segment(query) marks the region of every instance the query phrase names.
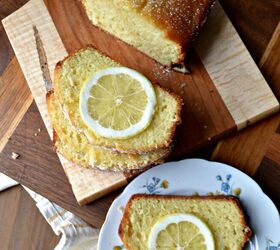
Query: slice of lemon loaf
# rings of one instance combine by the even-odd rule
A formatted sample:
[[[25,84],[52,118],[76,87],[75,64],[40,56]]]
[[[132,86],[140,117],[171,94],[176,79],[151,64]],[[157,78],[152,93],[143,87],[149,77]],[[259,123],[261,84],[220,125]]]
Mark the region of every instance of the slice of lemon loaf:
[[[119,234],[127,250],[148,250],[171,249],[203,249],[208,250],[212,249],[221,250],[241,250],[249,239],[251,235],[251,231],[246,223],[243,212],[237,199],[229,196],[166,196],[156,195],[136,194],[131,197],[126,207],[119,229]],[[159,247],[164,246],[168,248]]]
[[[62,154],[67,159],[81,166],[87,167],[98,168],[102,170],[124,171],[128,171],[136,169],[141,169],[148,166],[161,163],[168,154],[170,150],[168,149],[164,149],[148,154],[139,155],[134,153],[134,155],[117,153],[112,151],[90,145],[86,137],[81,133],[77,133],[71,126],[61,110],[54,93],[49,93],[47,96],[47,103],[48,109],[55,133],[54,134],[54,144],[58,152]]]
[[[85,8],[87,14],[93,25],[97,26],[136,48],[162,64],[169,65],[181,63],[185,58],[185,53],[200,28],[205,21],[208,13],[215,0],[113,0],[81,0]]]
[[[147,128],[142,132],[128,139],[115,139],[98,136],[83,122],[79,108],[79,100],[81,91],[83,87],[95,74],[101,70],[107,69],[111,67],[121,66],[109,58],[101,54],[93,48],[89,47],[80,50],[57,64],[55,71],[54,90],[63,110],[67,115],[67,117],[75,129],[86,136],[91,143],[95,145],[126,153],[145,153],[169,147],[171,144],[175,131],[177,125],[180,121],[180,115],[182,104],[181,98],[167,91],[154,84],[154,90],[156,97],[156,106],[152,120]]]

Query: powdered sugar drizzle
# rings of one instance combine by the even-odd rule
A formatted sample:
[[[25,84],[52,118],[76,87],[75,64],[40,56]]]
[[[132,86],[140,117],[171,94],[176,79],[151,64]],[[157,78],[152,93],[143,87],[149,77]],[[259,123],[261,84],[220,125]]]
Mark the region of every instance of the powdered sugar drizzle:
[[[171,75],[172,70],[171,69],[166,67],[162,65],[155,65],[152,70],[153,78],[154,79],[157,81],[161,82],[162,81],[168,81]]]

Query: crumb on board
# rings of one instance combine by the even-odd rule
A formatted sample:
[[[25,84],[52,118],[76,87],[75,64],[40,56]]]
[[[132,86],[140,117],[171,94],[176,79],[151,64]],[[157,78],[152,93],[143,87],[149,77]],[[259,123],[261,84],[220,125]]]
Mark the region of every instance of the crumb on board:
[[[182,89],[186,87],[187,84],[184,82],[180,84],[180,88]]]
[[[12,152],[11,157],[15,160],[19,158],[20,156],[18,153],[14,152]]]
[[[38,136],[41,131],[41,128],[37,128],[38,133],[37,131],[36,133],[35,131],[34,136]]]

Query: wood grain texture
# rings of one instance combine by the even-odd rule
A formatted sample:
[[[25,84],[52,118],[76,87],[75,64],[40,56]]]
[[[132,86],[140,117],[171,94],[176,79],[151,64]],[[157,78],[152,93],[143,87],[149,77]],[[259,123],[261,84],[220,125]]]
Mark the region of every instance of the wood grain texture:
[[[275,161],[265,156],[263,159],[254,176],[254,178],[262,188],[265,193],[268,194],[278,209],[280,208],[280,192],[279,194],[280,186],[279,180],[280,178],[280,167],[279,162],[275,162]],[[279,146],[278,147],[278,153],[280,153]]]
[[[0,67],[0,75],[2,74],[4,70],[7,66],[13,56],[13,52],[10,46],[9,45],[9,41],[7,37],[2,24],[0,24],[0,45],[1,43],[0,50],[0,56],[1,60]]]
[[[265,152],[265,156],[270,159],[273,159],[280,167],[280,133],[275,133],[272,137],[269,143]],[[279,178],[275,178],[279,180],[280,180],[280,175]]]
[[[50,72],[53,72],[56,62],[67,55],[67,53],[57,33],[50,17],[41,1],[30,1],[11,15],[2,20],[3,25],[16,55],[24,75],[26,79],[36,103],[37,104],[42,117],[50,134],[52,134],[51,124],[48,118],[48,114],[46,109],[45,92],[46,92],[38,56],[35,40],[33,26],[35,25],[39,31],[41,38],[44,43],[44,50],[46,51]],[[57,51],[53,49],[57,47]],[[50,77],[54,77],[52,73]]]
[[[279,80],[280,72],[279,74],[280,68],[279,52],[280,50],[280,20],[263,55],[260,61],[259,65],[266,79],[268,79],[270,86],[278,100],[280,100],[280,95]],[[280,5],[279,7],[279,17],[280,15]]]
[[[21,70],[20,70],[18,62],[16,58],[13,58],[3,73],[0,77],[0,133],[0,153],[8,141],[8,140],[19,123],[32,102],[33,98]]]
[[[221,10],[219,3],[218,1],[210,13],[210,16],[203,29],[195,45],[195,47],[205,67],[224,101],[234,120],[239,130],[279,110],[278,102],[275,98],[270,88],[251,57],[245,46],[240,39],[238,34],[235,30],[228,18]],[[217,43],[220,45],[215,45]]]
[[[0,153],[3,148],[16,127],[30,105],[33,99],[25,79],[19,67],[18,60],[14,57],[14,53],[11,47],[7,36],[4,30],[2,23],[0,23],[0,70],[0,141]],[[16,1],[12,0],[9,0],[0,2],[0,19],[4,18],[22,6],[28,0],[20,0]]]
[[[280,121],[280,116],[277,115],[270,118],[251,127],[250,129],[239,132],[237,135],[229,137],[225,139],[220,141],[217,145],[211,157],[211,160],[222,162],[236,167],[249,175],[253,175],[256,171],[260,164],[264,156],[264,152],[271,137],[275,131]]]
[[[9,142],[0,155],[0,172],[11,176],[22,184],[37,192],[43,196],[58,204],[69,211],[72,212],[86,221],[96,227],[101,227],[108,209],[111,203],[118,193],[114,193],[102,198],[91,204],[86,206],[80,207],[77,203],[70,184],[66,177],[57,155],[53,150],[52,144],[47,131],[34,102],[33,103],[19,125]],[[11,158],[12,151],[17,153],[21,156],[16,160]],[[92,186],[92,183],[87,184]]]
[[[213,160],[220,161],[237,167],[250,174],[254,174],[259,166],[264,156],[266,147],[279,124],[280,120],[280,115],[278,114],[250,128],[219,142],[211,158]],[[280,47],[279,24],[273,35],[270,44],[264,52],[260,65],[260,68],[266,77],[272,89],[274,89],[276,94],[279,93],[280,65],[280,59],[279,55]]]
[[[11,47],[7,36],[4,30],[2,23],[0,23],[0,59],[1,57],[0,66],[0,76],[11,60],[14,56],[14,53]],[[29,0],[6,0],[4,1],[0,1],[0,20],[4,18],[12,13],[19,8]]]
[[[254,177],[259,182],[266,193],[269,194],[272,199],[278,208],[280,207],[280,184],[279,179],[280,181],[280,125],[277,130],[273,135],[270,140],[265,151],[265,156],[262,160],[260,165],[257,170]]]
[[[33,200],[21,187],[16,187],[0,192],[0,216],[1,220],[0,227],[0,235],[1,249],[6,250],[29,249],[48,250],[54,248],[59,239],[53,232],[51,228],[39,212]],[[0,25],[0,85],[1,89],[0,100],[0,152],[4,146],[21,119],[31,102],[32,98],[29,88],[23,75],[8,39],[1,22]],[[13,12],[27,2],[27,0],[6,0],[0,2],[0,20]],[[29,225],[28,230],[21,230],[27,226],[25,225]]]
[[[77,1],[66,2],[62,1],[45,1],[62,39],[61,41],[45,8],[41,1],[30,0],[23,8],[4,20],[3,23],[19,60],[48,131],[51,133],[51,127],[45,103],[45,91],[33,34],[32,26],[36,25],[45,49],[51,74],[57,61],[66,55],[65,46],[69,53],[90,43],[95,45],[99,49],[126,66],[134,68],[148,76],[151,80],[171,89],[184,98],[186,105],[183,115],[183,126],[180,127],[178,136],[179,140],[177,147],[174,151],[173,157],[181,157],[191,150],[202,146],[234,131],[236,125],[243,127],[247,125],[249,120],[253,122],[258,119],[268,115],[278,109],[278,103],[265,82],[261,81],[258,87],[263,87],[263,96],[259,96],[258,92],[251,92],[252,99],[247,102],[236,102],[229,106],[227,102],[225,106],[212,81],[217,79],[212,70],[209,76],[199,58],[194,51],[190,60],[193,74],[189,75],[184,75],[169,71],[130,47],[119,41],[115,41],[107,34],[92,26],[87,19],[81,7]],[[79,204],[84,204],[126,184],[126,178],[121,174],[102,173],[76,167],[61,158],[62,164],[71,184]],[[221,45],[230,42],[223,38],[213,39],[215,34],[209,27],[209,31],[206,35],[212,42],[201,47],[203,52],[207,48],[211,52],[202,56],[204,62],[212,61],[212,56],[220,52]],[[224,98],[233,92],[235,86],[240,89],[233,80],[237,73],[226,79],[224,71],[217,87]],[[252,72],[242,72],[244,79],[253,83],[260,75],[256,67]],[[221,19],[227,26],[231,27],[229,20],[225,18],[223,10],[217,5],[216,10],[219,14],[213,17],[217,19]],[[238,52],[245,55],[245,62],[252,61],[238,37],[234,35],[234,41],[238,40],[237,45],[242,47]],[[233,65],[237,58],[229,56],[226,61],[228,65]],[[232,28],[227,28],[226,32],[233,35],[236,31]],[[263,109],[257,106],[261,98],[267,101],[261,105]],[[239,68],[235,64],[231,72],[238,72]],[[248,115],[240,116],[245,109]],[[185,83],[186,87],[182,89],[181,83]],[[238,112],[232,112],[235,105]],[[215,67],[207,64],[207,68]],[[226,51],[230,54],[236,51]],[[226,86],[226,82],[233,82]],[[214,21],[212,25],[217,26]],[[256,108],[254,113],[252,107]],[[228,112],[227,107],[231,113]]]
[[[49,224],[45,220],[35,205],[34,201],[22,187],[18,186],[0,193],[0,216],[1,220],[0,227],[0,235],[1,249],[4,250],[32,249],[41,250],[50,250],[54,248],[59,241],[59,237],[54,234]]]
[[[253,57],[257,65],[261,59],[266,48],[277,25],[279,21],[280,9],[280,4],[279,0],[220,0],[221,3],[232,22],[235,28],[237,29],[240,36]]]

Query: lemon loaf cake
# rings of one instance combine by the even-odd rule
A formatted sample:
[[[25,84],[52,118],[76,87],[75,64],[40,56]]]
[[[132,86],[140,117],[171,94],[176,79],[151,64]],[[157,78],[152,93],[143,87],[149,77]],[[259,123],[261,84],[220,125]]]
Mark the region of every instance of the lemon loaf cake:
[[[184,61],[186,55],[186,51],[197,34],[200,28],[206,20],[207,15],[215,0],[112,0],[81,0],[83,4],[87,14],[93,25],[97,26],[136,48],[162,64],[169,66],[173,64],[178,64]]]
[[[106,138],[99,135],[86,124],[80,112],[80,94],[85,85],[91,82],[92,77],[109,68],[117,68],[121,66],[110,58],[101,54],[91,46],[80,50],[58,63],[55,70],[54,91],[64,113],[72,126],[77,132],[82,133],[87,137],[91,144],[124,153],[146,153],[170,147],[175,131],[177,124],[181,122],[180,115],[182,104],[181,98],[176,95],[169,92],[156,85],[152,87],[155,95],[156,103],[153,112],[152,118],[147,128],[143,131],[129,138],[122,139],[110,138]],[[102,87],[102,91],[106,91],[109,97],[115,95],[114,91],[114,87]],[[103,115],[102,108],[106,107],[100,102],[96,102],[95,107],[101,108],[100,114]],[[141,104],[137,103],[138,106],[133,108],[139,110]],[[118,119],[123,120],[126,118],[121,117]],[[137,85],[133,83],[131,86]],[[115,101],[119,101],[118,97]]]
[[[141,169],[148,166],[161,163],[168,154],[170,150],[168,149],[164,149],[147,154],[140,155],[136,154],[132,155],[128,154],[117,153],[112,151],[90,145],[86,137],[81,133],[77,133],[71,126],[61,110],[54,93],[50,92],[47,96],[47,103],[48,109],[54,130],[54,144],[58,152],[62,154],[65,158],[78,165],[87,167],[97,168],[103,170],[123,171],[123,172],[137,169]]]
[[[203,249],[208,250],[212,249],[221,250],[241,250],[249,239],[252,233],[245,220],[243,212],[237,199],[229,196],[168,196],[137,194],[131,197],[126,207],[119,229],[119,234],[127,250],[148,250],[171,249],[194,249],[198,250]]]

